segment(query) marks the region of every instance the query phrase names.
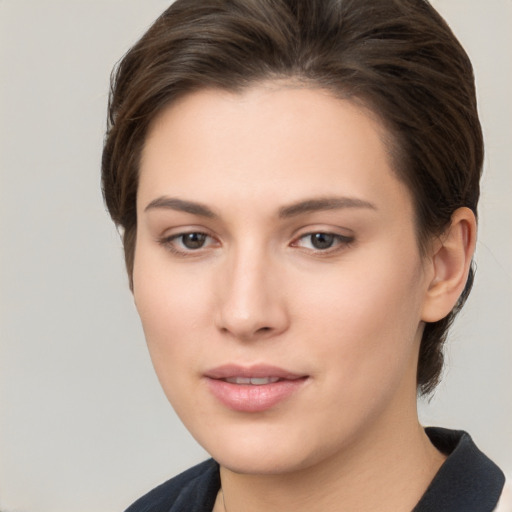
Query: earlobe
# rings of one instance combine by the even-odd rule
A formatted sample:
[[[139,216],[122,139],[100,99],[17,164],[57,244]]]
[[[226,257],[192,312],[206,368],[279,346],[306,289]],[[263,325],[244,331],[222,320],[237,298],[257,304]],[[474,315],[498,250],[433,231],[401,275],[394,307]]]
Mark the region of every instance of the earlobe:
[[[443,234],[436,240],[431,262],[433,270],[433,275],[427,290],[422,312],[422,320],[426,322],[436,322],[448,315],[456,304],[458,299],[465,287],[476,243],[476,221],[474,213],[468,208],[463,207],[456,210],[452,216],[451,224]]]

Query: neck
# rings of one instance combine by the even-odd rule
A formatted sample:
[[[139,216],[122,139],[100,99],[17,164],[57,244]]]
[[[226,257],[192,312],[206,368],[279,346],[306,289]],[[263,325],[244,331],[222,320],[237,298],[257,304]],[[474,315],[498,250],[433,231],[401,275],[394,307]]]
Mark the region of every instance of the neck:
[[[444,456],[440,454],[430,442],[415,416],[409,425],[403,424],[403,416],[397,424],[397,418],[391,418],[363,436],[340,453],[334,455],[315,465],[284,474],[256,475],[235,473],[221,466],[221,479],[225,501],[219,500],[220,507],[215,509],[224,512],[307,512],[319,510],[326,512],[338,512],[342,511],[361,512],[377,510],[381,512],[399,512],[412,510],[423,494],[444,460]]]

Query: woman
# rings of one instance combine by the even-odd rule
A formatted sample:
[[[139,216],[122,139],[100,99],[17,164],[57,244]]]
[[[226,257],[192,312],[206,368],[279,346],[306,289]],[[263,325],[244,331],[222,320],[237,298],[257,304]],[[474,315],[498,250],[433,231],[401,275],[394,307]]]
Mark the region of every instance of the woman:
[[[176,0],[121,61],[113,80],[108,131],[103,156],[103,189],[110,215],[123,232],[127,270],[155,369],[168,399],[192,434],[213,458],[162,485],[132,505],[128,511],[369,511],[495,511],[504,485],[503,473],[461,432],[423,428],[417,419],[416,396],[434,390],[442,368],[442,348],[449,325],[469,294],[473,280],[472,259],[476,235],[476,216],[483,149],[470,61],[446,24],[426,1],[414,0]]]

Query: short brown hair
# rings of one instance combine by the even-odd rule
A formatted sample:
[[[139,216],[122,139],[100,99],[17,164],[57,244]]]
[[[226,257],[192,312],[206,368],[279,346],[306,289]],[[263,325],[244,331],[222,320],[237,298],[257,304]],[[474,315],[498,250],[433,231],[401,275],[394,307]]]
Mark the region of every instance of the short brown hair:
[[[176,98],[202,88],[215,87],[236,92],[263,80],[289,78],[326,89],[338,96],[362,103],[379,117],[391,135],[390,151],[396,173],[407,185],[414,199],[419,246],[424,249],[431,236],[441,233],[449,225],[453,211],[464,205],[476,213],[483,156],[483,140],[477,112],[473,72],[469,58],[446,23],[426,0],[177,0],[157,20],[124,57],[113,72],[109,106],[108,126],[102,160],[102,182],[105,201],[113,221],[122,228],[126,263],[131,287],[137,225],[136,202],[140,156],[149,126],[159,112]],[[448,328],[469,294],[475,273],[471,268],[465,289],[453,311],[444,319],[426,325],[421,343],[417,377],[418,391],[426,395],[436,387],[443,365],[443,347]]]

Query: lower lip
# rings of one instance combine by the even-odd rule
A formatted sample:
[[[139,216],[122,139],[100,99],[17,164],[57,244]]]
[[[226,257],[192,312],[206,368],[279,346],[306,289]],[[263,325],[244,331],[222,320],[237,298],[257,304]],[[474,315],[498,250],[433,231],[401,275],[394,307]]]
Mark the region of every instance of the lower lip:
[[[262,412],[270,409],[287,399],[301,388],[307,379],[306,377],[293,380],[283,380],[272,383],[260,385],[242,385],[230,383],[223,380],[207,378],[207,380],[210,391],[220,402],[230,409],[241,412]]]

